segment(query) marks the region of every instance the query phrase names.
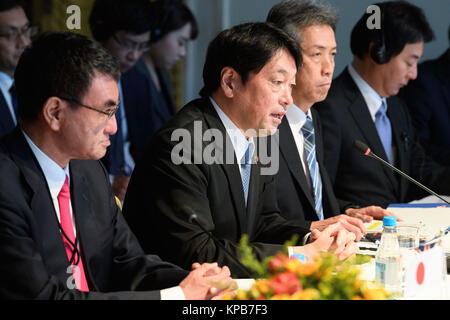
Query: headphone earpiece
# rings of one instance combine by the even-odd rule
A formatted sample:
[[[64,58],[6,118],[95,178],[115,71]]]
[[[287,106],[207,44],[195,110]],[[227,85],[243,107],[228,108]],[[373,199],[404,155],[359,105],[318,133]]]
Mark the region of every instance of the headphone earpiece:
[[[383,64],[387,63],[390,59],[390,56],[388,55],[386,46],[384,30],[385,26],[384,19],[385,18],[381,10],[381,22],[380,35],[379,40],[375,42],[370,51],[370,55],[373,61],[377,63],[378,64]]]
[[[155,3],[155,10],[161,10],[161,19],[158,20],[158,23],[156,27],[152,30],[151,35],[151,42],[156,42],[162,38],[163,36],[163,31],[169,17],[171,13],[175,8],[176,4],[176,1],[170,0],[166,1],[164,0],[160,0],[158,5],[158,2]]]
[[[372,47],[370,51],[370,55],[373,61],[374,61],[378,64],[384,64],[388,62],[389,60],[386,53],[386,47],[384,41],[380,41],[380,42],[375,43]]]

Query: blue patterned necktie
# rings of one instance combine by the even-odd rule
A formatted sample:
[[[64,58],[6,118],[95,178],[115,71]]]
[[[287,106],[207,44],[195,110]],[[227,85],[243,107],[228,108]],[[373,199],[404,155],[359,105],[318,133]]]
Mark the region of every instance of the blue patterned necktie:
[[[316,159],[315,137],[314,133],[314,129],[312,120],[307,114],[305,123],[301,128],[304,138],[304,148],[307,159],[313,189],[315,205],[315,210],[320,221],[324,219],[323,213],[322,200],[322,183],[318,165]]]
[[[375,124],[378,134],[383,146],[389,162],[392,164],[391,146],[392,140],[392,133],[390,121],[386,114],[386,105],[383,99],[381,105],[375,115]]]
[[[247,149],[243,157],[242,157],[240,165],[241,165],[241,176],[244,194],[245,202],[246,207],[247,203],[249,184],[251,168],[250,146],[251,145],[248,145]]]

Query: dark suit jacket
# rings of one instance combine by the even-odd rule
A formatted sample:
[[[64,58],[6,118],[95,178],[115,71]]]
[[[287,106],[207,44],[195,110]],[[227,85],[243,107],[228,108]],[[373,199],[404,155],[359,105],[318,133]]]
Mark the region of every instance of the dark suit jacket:
[[[165,71],[158,70],[160,76],[163,95],[166,97],[167,108],[162,107],[158,102],[156,95],[156,89],[153,84],[149,73],[143,61],[139,60],[134,67],[123,74],[121,78],[121,82],[128,132],[128,138],[130,142],[130,153],[136,163],[142,155],[146,146],[149,142],[157,130],[175,114],[175,110],[172,95],[172,91],[169,76]],[[118,129],[117,133],[111,137],[111,144],[104,159],[104,162],[110,173],[114,175],[124,175],[124,168],[123,143],[120,110],[116,114]]]
[[[149,87],[151,99],[150,102],[150,109],[152,113],[152,122],[151,126],[152,130],[152,135],[164,124],[174,116],[175,112],[175,104],[174,102],[171,81],[168,73],[162,69],[156,68],[156,70],[160,83],[160,92],[158,92],[148,69],[143,61],[140,59],[136,65],[137,69],[145,76]]]
[[[0,92],[0,138],[14,130],[15,125],[9,109],[5,99],[1,91]]]
[[[15,299],[160,299],[160,289],[176,285],[187,275],[187,271],[162,261],[157,256],[144,254],[140,246],[124,220],[122,214],[115,203],[108,180],[106,171],[99,161],[81,160],[70,161],[71,198],[79,241],[87,279],[91,291],[87,293],[76,290],[69,290],[66,284],[71,272],[67,273],[68,261],[63,244],[54,207],[44,175],[39,165],[21,132],[16,129],[12,134],[4,137],[0,146],[0,281],[0,298]],[[131,292],[135,290],[152,290],[144,292]]]
[[[250,243],[256,255],[260,259],[277,252],[282,248],[281,244],[295,233],[302,237],[308,232],[299,221],[287,221],[279,215],[273,176],[260,175],[261,163],[252,165],[247,209],[245,205],[241,178],[231,142],[219,117],[208,99],[197,99],[188,104],[156,134],[144,156],[133,172],[124,203],[124,216],[146,251],[157,252],[161,257],[184,267],[189,267],[194,261],[205,262],[217,261],[221,265],[229,266],[233,275],[240,277],[248,277],[216,242],[205,233],[196,224],[189,221],[190,214],[196,213],[202,225],[214,234],[235,257],[239,258],[238,243],[243,234],[248,234]],[[192,161],[194,157],[203,155],[191,150],[204,150],[208,146],[230,151],[233,164],[216,163],[208,164],[203,161]],[[176,165],[171,157],[172,153],[179,155],[181,145],[187,146],[184,155],[193,163]],[[203,133],[209,129],[216,129],[227,141],[218,138],[216,142],[202,141]]]
[[[371,205],[378,205],[385,207],[391,203],[407,202],[427,195],[408,181],[374,159],[363,155],[352,147],[354,140],[360,140],[368,145],[374,153],[386,160],[385,152],[364,99],[346,68],[333,82],[326,100],[314,106],[319,113],[322,122],[325,159],[325,165],[331,180],[334,185],[334,190],[337,198],[347,200],[364,206]],[[403,101],[395,96],[387,99],[388,109],[387,113],[392,127],[392,141],[396,151],[396,166],[400,169],[437,192],[443,194],[450,194],[450,172],[448,168],[439,166],[426,156],[423,149],[418,142],[409,114]]]
[[[420,64],[418,68],[418,78],[413,81],[401,91],[401,95],[406,101],[415,127],[421,143],[427,153],[436,161],[445,165],[450,166],[450,48],[442,56],[437,59],[426,61]]]
[[[285,116],[279,128],[280,164],[279,171],[276,177],[277,197],[280,210],[282,216],[289,220],[294,219],[301,219],[306,221],[308,229],[313,221],[317,221],[318,218],[314,208],[314,199],[309,189],[301,161],[288,120]],[[323,149],[321,127],[319,116],[316,110],[311,109],[315,132],[316,148],[316,157],[319,165],[322,182],[322,202],[325,219],[337,215],[341,212],[340,204],[336,198],[323,161]],[[350,203],[343,203],[342,206],[350,205]]]
[[[121,82],[123,97],[123,106],[126,117],[128,132],[128,138],[130,142],[130,152],[135,162],[141,157],[145,146],[149,141],[156,130],[153,125],[153,118],[151,109],[151,103],[152,99],[149,87],[150,87],[149,79],[137,64],[121,76]],[[111,144],[103,160],[110,173],[114,175],[124,175],[124,167],[123,144],[121,120],[120,110],[116,113],[117,127],[117,133],[111,137]]]

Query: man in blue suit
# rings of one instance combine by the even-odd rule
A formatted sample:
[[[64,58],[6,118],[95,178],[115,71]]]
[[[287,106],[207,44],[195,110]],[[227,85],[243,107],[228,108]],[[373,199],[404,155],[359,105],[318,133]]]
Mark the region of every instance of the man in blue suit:
[[[17,123],[17,105],[14,90],[12,90],[14,82],[13,75],[18,62],[19,58],[26,46],[30,45],[30,36],[33,30],[21,5],[15,0],[6,0],[0,2],[0,137],[12,131]]]
[[[149,125],[151,124],[150,95],[148,79],[136,66],[143,53],[149,49],[152,20],[149,3],[145,0],[121,1],[97,0],[94,4],[89,20],[91,30],[94,38],[98,41],[118,59],[122,75],[119,84],[121,107],[117,114],[118,133],[112,137],[110,146],[104,160],[111,177],[114,194],[121,200],[124,199],[131,173],[143,147],[153,131]]]

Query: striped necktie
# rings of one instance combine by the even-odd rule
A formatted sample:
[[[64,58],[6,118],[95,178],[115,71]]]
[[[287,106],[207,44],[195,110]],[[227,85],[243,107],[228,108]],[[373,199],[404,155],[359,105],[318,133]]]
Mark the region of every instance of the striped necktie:
[[[314,129],[312,120],[307,114],[305,123],[301,128],[304,138],[304,148],[307,159],[310,174],[311,178],[311,182],[313,187],[313,193],[315,204],[315,210],[320,221],[324,219],[323,213],[322,200],[322,183],[318,165],[316,159],[315,137],[314,133]]]

